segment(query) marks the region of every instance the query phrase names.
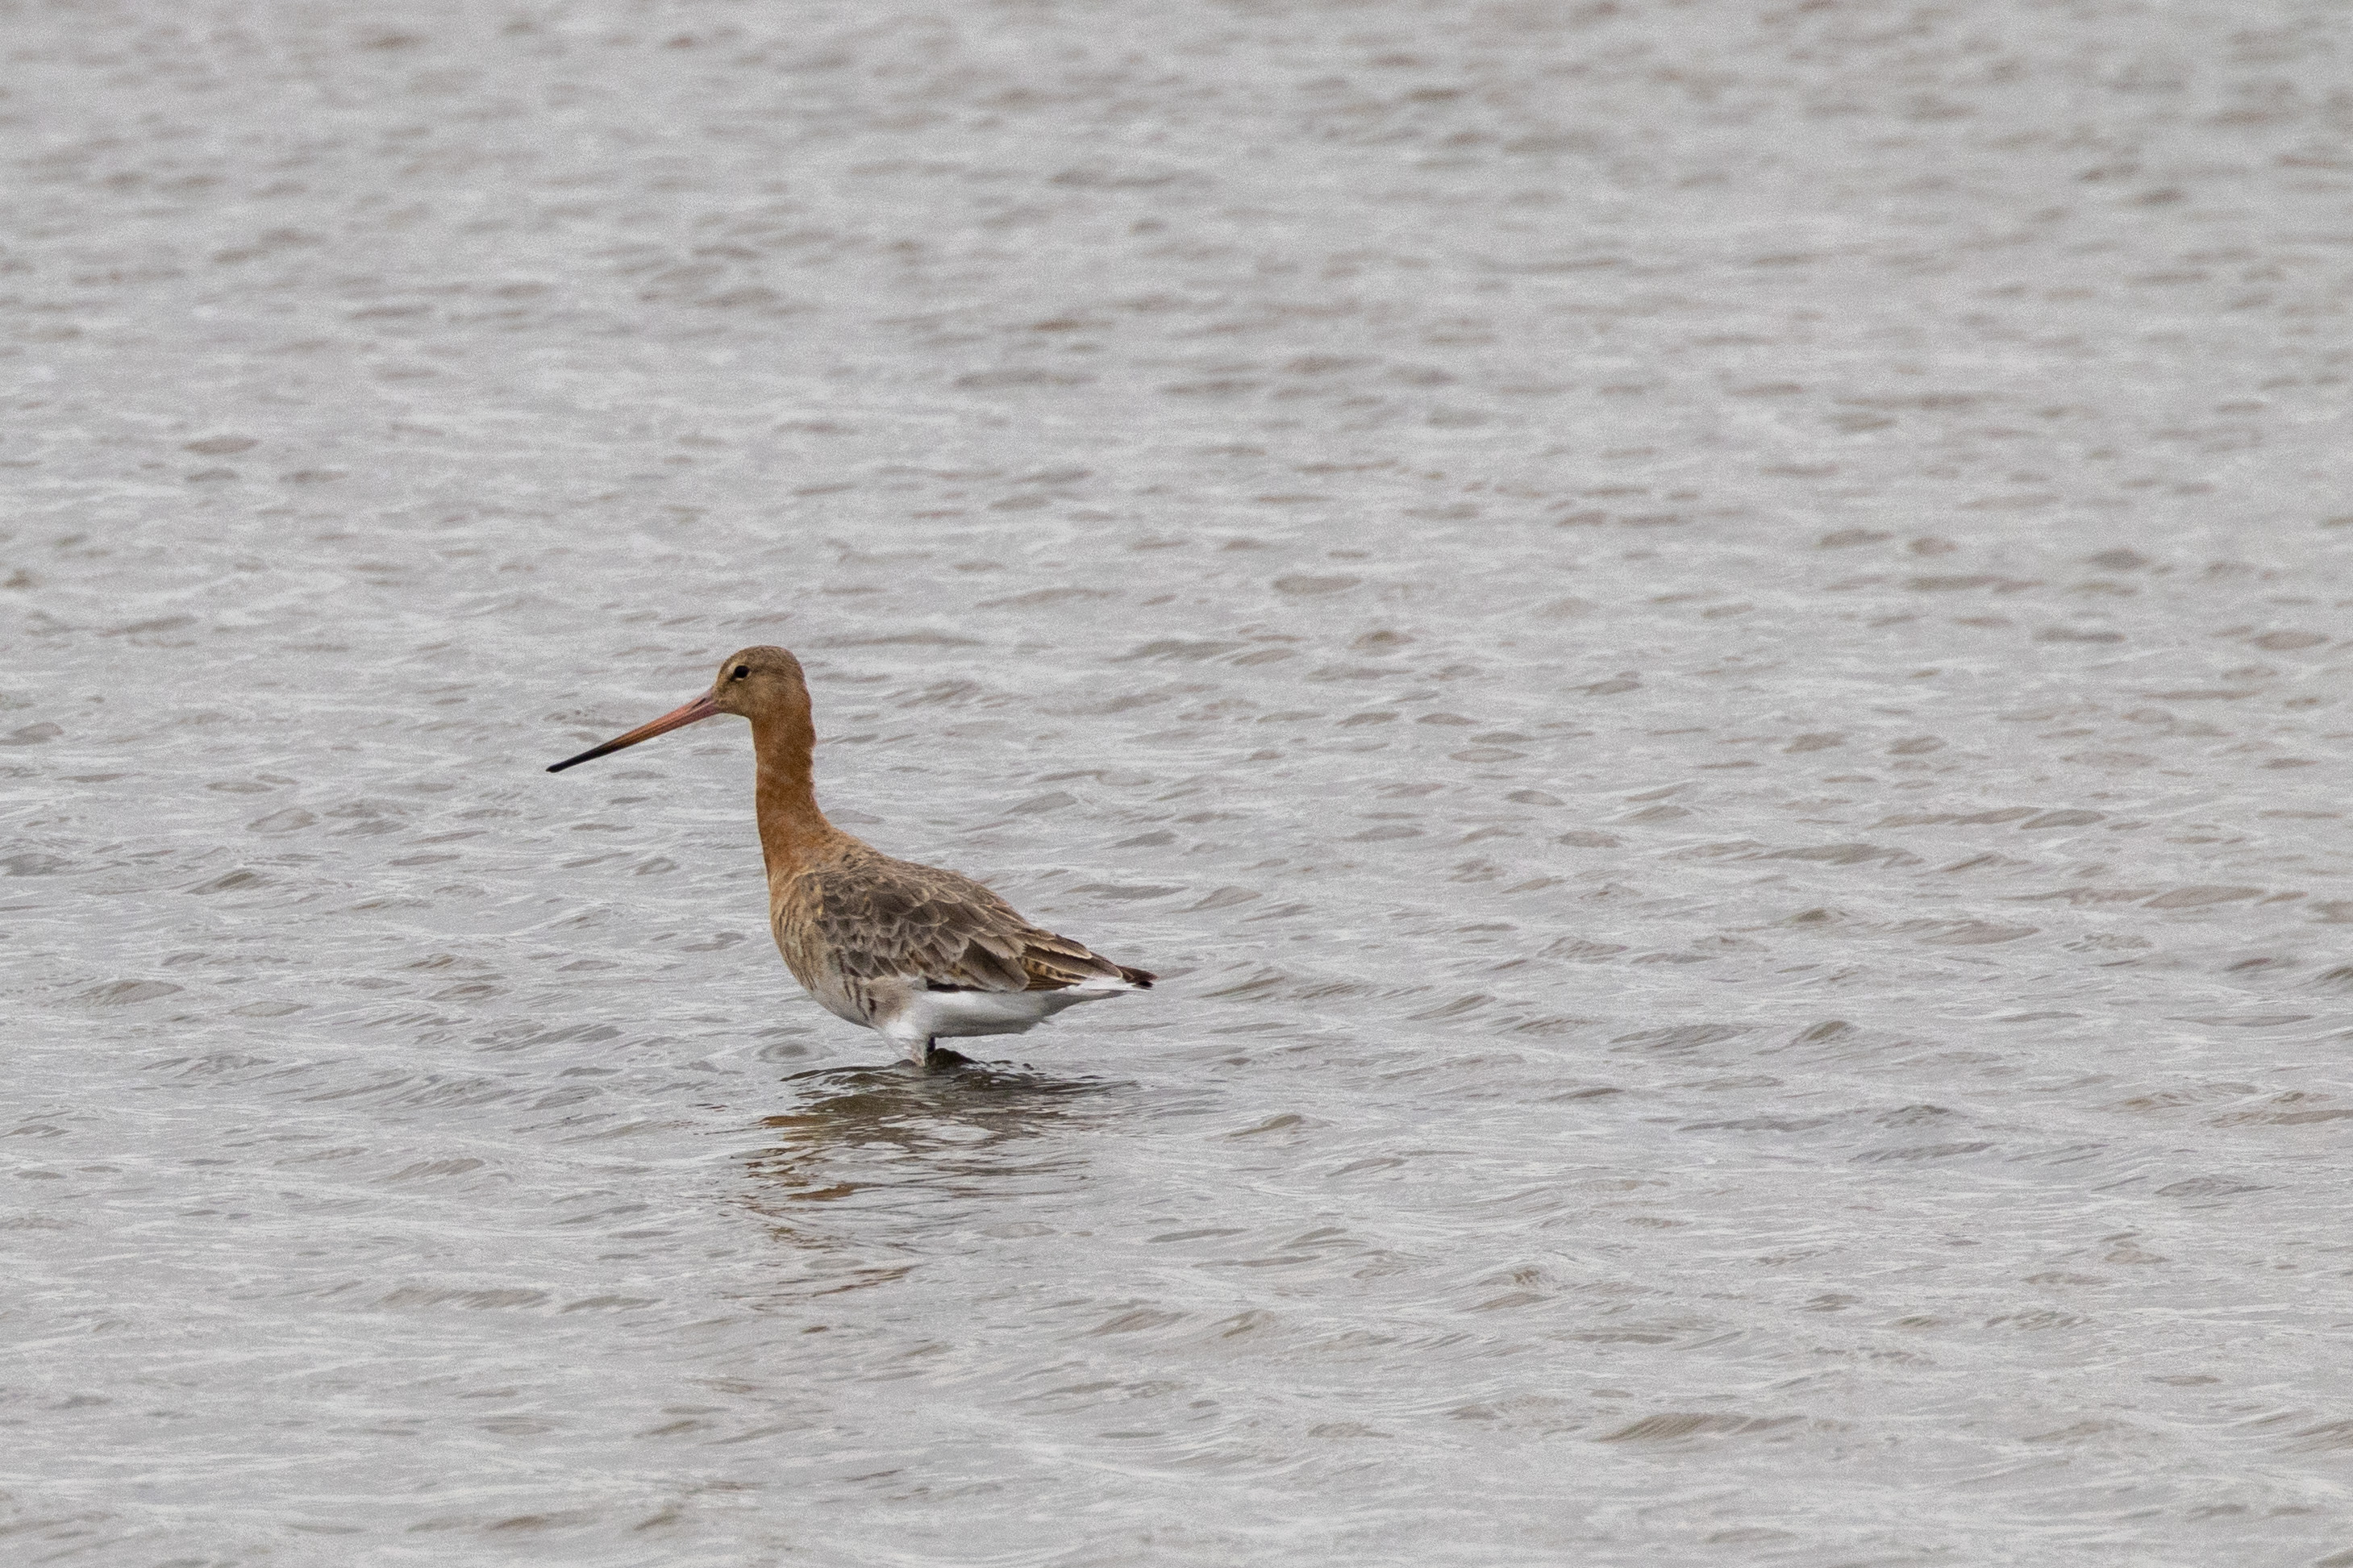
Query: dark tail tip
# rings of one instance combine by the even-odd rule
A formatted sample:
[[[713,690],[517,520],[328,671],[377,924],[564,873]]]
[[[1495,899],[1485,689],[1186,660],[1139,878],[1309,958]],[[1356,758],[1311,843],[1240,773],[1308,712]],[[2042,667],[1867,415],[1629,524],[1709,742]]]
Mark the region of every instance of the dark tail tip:
[[[1140,988],[1148,990],[1157,977],[1155,973],[1139,969],[1122,965],[1118,966],[1121,978]]]

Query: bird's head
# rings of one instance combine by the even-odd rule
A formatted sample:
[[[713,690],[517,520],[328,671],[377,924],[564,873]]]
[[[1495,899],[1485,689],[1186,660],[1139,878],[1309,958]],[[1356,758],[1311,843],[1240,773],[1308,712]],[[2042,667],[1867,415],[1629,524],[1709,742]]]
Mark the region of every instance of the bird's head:
[[[722,663],[707,698],[715,711],[751,717],[765,710],[806,700],[807,688],[803,669],[796,656],[782,647],[760,646],[741,649]]]
[[[710,690],[668,714],[547,768],[553,773],[723,712],[751,718],[796,704],[805,709],[807,700],[804,672],[796,656],[780,647],[758,646],[742,649],[723,661]]]

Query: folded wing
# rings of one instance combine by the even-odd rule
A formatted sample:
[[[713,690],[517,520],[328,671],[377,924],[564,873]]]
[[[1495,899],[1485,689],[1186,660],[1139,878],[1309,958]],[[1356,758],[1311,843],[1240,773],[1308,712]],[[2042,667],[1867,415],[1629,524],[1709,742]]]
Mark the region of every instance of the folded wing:
[[[852,989],[901,979],[938,990],[1010,992],[1149,986],[1154,975],[1106,961],[1077,942],[1032,925],[987,887],[955,873],[874,855],[871,859],[804,873],[794,901]]]

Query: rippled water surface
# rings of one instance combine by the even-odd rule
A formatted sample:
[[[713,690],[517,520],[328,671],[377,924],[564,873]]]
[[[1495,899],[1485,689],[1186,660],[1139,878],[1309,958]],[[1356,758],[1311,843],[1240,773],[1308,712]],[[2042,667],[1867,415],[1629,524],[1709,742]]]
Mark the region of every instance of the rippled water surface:
[[[2348,708],[2353,502],[2344,489],[2353,148],[2342,9],[2292,0],[1421,4],[185,4],[0,12],[7,230],[0,249],[0,749],[6,1057],[0,1554],[22,1563],[889,1564],[2353,1563]],[[820,790],[840,822],[892,852],[982,875],[1036,918],[1166,979],[926,1077],[804,998],[768,943],[741,725],[712,723],[556,778],[542,765],[677,704],[747,642],[797,648],[818,701]]]

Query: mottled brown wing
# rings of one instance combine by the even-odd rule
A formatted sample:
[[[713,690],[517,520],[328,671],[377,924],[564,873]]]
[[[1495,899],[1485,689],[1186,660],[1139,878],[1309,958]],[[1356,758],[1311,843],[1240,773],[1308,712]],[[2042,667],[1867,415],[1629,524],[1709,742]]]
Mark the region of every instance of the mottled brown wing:
[[[842,867],[805,873],[810,915],[819,939],[833,952],[844,975],[856,982],[908,976],[935,985],[990,991],[1056,990],[1090,978],[1122,974],[1122,971],[1077,942],[1032,926],[987,887],[955,873],[878,857]]]

